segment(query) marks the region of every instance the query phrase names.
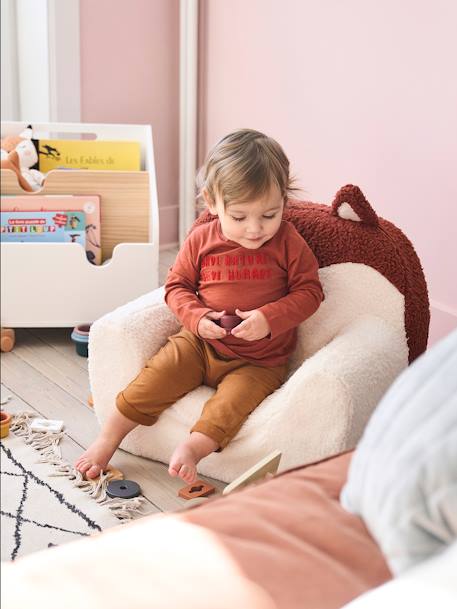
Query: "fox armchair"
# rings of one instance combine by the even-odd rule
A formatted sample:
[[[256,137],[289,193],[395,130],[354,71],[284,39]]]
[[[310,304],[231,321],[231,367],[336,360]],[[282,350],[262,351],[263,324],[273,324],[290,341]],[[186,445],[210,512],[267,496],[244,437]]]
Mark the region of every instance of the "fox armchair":
[[[221,453],[214,453],[199,463],[198,470],[201,474],[229,482],[276,448],[282,452],[281,470],[319,460],[352,448],[357,442],[373,409],[396,376],[426,348],[429,322],[429,306],[426,283],[418,257],[406,236],[390,222],[378,217],[358,187],[348,184],[338,192],[331,206],[307,202],[289,201],[283,219],[292,222],[316,255],[325,299],[316,313],[299,326],[297,346],[291,358],[288,378],[282,387],[266,398],[249,417],[238,434]],[[95,412],[102,423],[115,406],[115,397],[139,372],[146,362],[181,325],[164,303],[162,287],[102,317],[92,325],[89,344],[89,373]],[[124,439],[121,448],[134,454],[167,463],[176,445],[185,439],[203,406],[214,390],[203,386],[185,396],[164,412],[153,427],[138,427]],[[194,224],[213,221],[210,213],[205,213]]]

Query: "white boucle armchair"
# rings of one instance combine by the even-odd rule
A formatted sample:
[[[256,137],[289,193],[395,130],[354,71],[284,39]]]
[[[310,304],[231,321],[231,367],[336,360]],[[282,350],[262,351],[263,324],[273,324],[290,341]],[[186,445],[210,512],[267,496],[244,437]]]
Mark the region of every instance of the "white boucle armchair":
[[[320,269],[320,276],[326,298],[318,311],[300,326],[297,347],[291,361],[291,371],[285,384],[262,402],[250,416],[234,440],[220,453],[214,453],[200,463],[198,469],[201,474],[228,482],[275,449],[282,451],[281,469],[314,461],[354,447],[373,409],[390,384],[409,361],[403,322],[404,312],[404,297],[381,274],[366,265],[347,263]],[[98,319],[91,327],[89,349],[89,372],[95,411],[101,423],[115,406],[115,397],[138,373],[145,363],[166,341],[167,337],[179,330],[180,325],[163,300],[164,288],[160,288]],[[167,463],[176,445],[184,440],[204,403],[214,390],[203,386],[188,394],[163,413],[154,427],[137,427],[121,444],[121,448],[134,454]]]
[[[282,451],[280,470],[322,459],[354,447],[373,409],[399,372],[425,349],[428,335],[429,307],[426,283],[417,255],[407,237],[391,223],[378,217],[357,186],[347,185],[339,190],[331,206],[289,201],[283,217],[292,223],[308,243],[318,259],[325,299],[316,313],[299,326],[297,347],[291,359],[289,376],[283,386],[265,399],[250,415],[238,434],[222,452],[212,454],[199,463],[198,472],[228,483],[275,449]],[[89,342],[89,374],[96,415],[101,424],[115,406],[116,395],[136,376],[145,363],[181,326],[165,304],[163,288],[160,288],[98,319],[91,328]],[[165,411],[153,427],[139,426],[124,439],[120,447],[134,454],[167,463],[175,447],[185,438],[213,389],[203,386],[191,392]],[[211,215],[203,214],[196,223],[211,221]]]

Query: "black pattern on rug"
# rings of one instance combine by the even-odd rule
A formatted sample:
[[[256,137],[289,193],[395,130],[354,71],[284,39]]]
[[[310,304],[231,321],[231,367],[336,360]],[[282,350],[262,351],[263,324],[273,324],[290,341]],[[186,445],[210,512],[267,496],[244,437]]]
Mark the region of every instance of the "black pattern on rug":
[[[68,502],[61,493],[57,491],[45,482],[23,467],[23,465],[14,458],[10,450],[0,442],[0,447],[3,453],[2,458],[7,458],[13,465],[19,469],[21,473],[15,473],[4,471],[2,466],[0,470],[1,476],[6,475],[14,477],[23,478],[23,483],[21,496],[15,513],[7,512],[0,509],[0,514],[4,517],[15,520],[15,529],[14,533],[15,545],[11,553],[11,561],[16,558],[22,544],[21,530],[24,523],[31,524],[41,528],[46,528],[74,534],[79,537],[85,537],[90,535],[90,533],[76,530],[69,530],[58,527],[46,522],[39,523],[34,520],[23,517],[24,510],[28,497],[29,484],[34,483],[46,490],[58,501],[60,505],[65,507],[84,522],[93,532],[101,532],[102,528],[98,525],[74,505]],[[56,544],[49,543],[48,548]]]

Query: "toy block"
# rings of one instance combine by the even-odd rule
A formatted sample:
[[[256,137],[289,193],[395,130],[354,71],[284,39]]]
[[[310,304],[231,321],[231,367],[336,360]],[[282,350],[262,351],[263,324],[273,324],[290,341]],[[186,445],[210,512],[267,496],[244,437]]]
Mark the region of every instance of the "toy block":
[[[109,473],[107,480],[111,481],[115,481],[124,480],[124,474],[120,470],[108,465],[106,469],[102,471],[104,472],[102,473]],[[98,482],[100,478],[100,475],[94,478],[87,478],[84,476],[87,481],[92,482]]]
[[[38,418],[35,418],[30,425],[30,430],[33,431],[47,432],[45,431],[60,432],[64,425],[64,421],[60,420],[54,420]]]
[[[206,497],[210,495],[215,492],[215,488],[213,485],[206,483],[201,480],[197,479],[194,483],[180,489],[178,493],[179,496],[185,499],[193,499],[199,497]]]
[[[276,450],[253,466],[224,488],[222,494],[226,495],[247,485],[264,478],[269,475],[273,475],[277,472],[282,454],[280,451]]]
[[[10,425],[12,417],[10,413],[6,413],[8,412],[2,410],[0,413],[1,424],[0,431],[0,436],[2,439],[8,436],[9,432]]]

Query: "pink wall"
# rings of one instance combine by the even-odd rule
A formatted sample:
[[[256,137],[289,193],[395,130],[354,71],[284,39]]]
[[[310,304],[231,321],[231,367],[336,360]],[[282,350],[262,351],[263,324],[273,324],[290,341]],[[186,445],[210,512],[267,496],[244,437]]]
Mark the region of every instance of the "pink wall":
[[[452,263],[456,264],[457,183],[452,174],[457,164],[457,80],[454,76],[456,51],[454,27],[457,17],[457,4],[452,0],[383,0],[327,0],[323,2],[297,0],[201,0],[199,154],[201,160],[211,144],[230,130],[244,125],[263,130],[280,141],[291,159],[293,170],[305,191],[303,197],[329,203],[338,187],[350,181],[359,185],[378,213],[398,224],[412,240],[424,265],[432,301],[431,342],[457,326],[457,283]],[[80,0],[81,20],[82,121],[150,123],[154,132],[161,225],[161,244],[172,243],[178,240],[179,0]]]
[[[160,213],[160,243],[177,242],[179,193],[178,177],[179,145],[179,125],[178,121],[179,99],[179,5],[178,0],[80,0],[81,50],[81,121],[88,122],[151,124],[153,129]]]
[[[328,0],[321,2],[306,0],[201,0],[201,91],[200,160],[214,142],[230,130],[247,126],[264,131],[280,141],[291,160],[293,170],[306,192],[304,198],[328,203],[341,185],[351,182],[360,186],[378,214],[396,223],[412,240],[423,263],[433,305],[431,343],[457,326],[457,286],[455,266],[457,262],[457,181],[454,177],[457,166],[457,81],[455,74],[457,5],[454,1],[392,0]]]

